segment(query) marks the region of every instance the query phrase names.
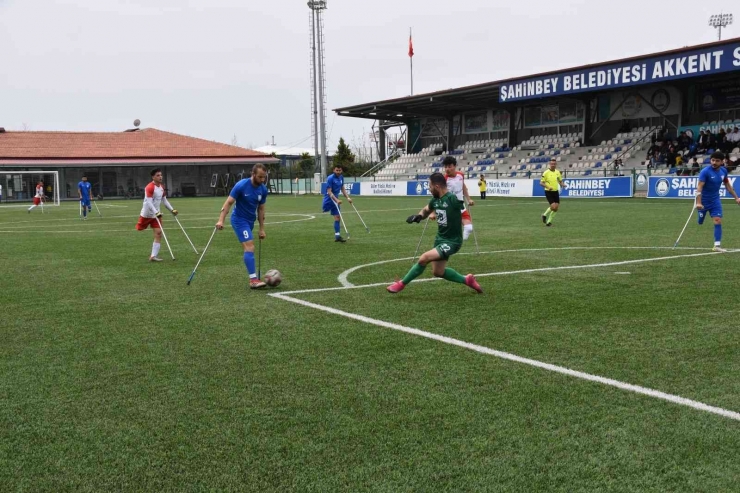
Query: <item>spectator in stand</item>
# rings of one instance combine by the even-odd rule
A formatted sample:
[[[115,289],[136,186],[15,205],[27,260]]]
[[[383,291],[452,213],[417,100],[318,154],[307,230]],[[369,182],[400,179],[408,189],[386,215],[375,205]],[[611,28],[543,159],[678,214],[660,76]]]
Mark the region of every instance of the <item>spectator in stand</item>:
[[[654,168],[659,161],[660,163],[660,157],[661,153],[660,150],[660,146],[655,142],[650,148],[647,153],[646,159],[650,161],[650,166]]]
[[[676,147],[670,146],[668,152],[666,155],[666,163],[668,168],[675,168],[677,164],[678,153],[677,152],[675,148]]]
[[[692,162],[691,165],[691,175],[698,175],[701,169],[701,167],[698,161],[698,158],[694,157]]]
[[[705,132],[704,130],[701,130],[697,140],[697,152],[702,154],[706,152],[709,148],[710,140],[710,136],[709,132]]]
[[[729,152],[732,152],[736,147],[740,146],[740,129],[736,126],[732,132],[727,134],[726,139],[732,146],[728,145]]]
[[[713,147],[718,150],[723,150],[726,145],[726,135],[725,130],[724,128],[720,128],[718,133],[715,137],[715,143]]]
[[[614,162],[614,176],[624,176],[622,170],[623,164],[622,159],[616,159]]]
[[[725,166],[728,172],[732,172],[736,170],[737,166],[737,162],[730,159],[731,158],[727,155],[726,155],[723,161],[723,166]]]
[[[689,149],[689,148],[692,143],[692,139],[685,133],[687,132],[681,132],[678,138],[678,149],[679,151]]]

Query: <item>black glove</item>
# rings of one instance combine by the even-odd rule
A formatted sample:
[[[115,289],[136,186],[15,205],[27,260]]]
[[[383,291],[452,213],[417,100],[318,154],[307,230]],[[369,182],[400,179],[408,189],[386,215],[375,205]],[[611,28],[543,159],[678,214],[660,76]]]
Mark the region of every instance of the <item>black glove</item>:
[[[409,216],[406,220],[406,222],[410,224],[413,223],[419,223],[422,221],[423,217],[422,215],[416,214],[418,215],[413,215]]]

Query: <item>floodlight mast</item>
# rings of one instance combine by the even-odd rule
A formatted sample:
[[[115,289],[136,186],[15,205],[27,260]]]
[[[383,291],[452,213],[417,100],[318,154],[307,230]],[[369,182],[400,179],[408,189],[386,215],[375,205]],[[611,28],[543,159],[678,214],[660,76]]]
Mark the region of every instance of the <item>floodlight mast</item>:
[[[710,16],[709,22],[709,26],[714,28],[718,30],[718,40],[722,40],[722,28],[731,25],[733,22],[733,14],[720,14]]]
[[[310,0],[306,3],[311,10],[312,46],[312,54],[313,58],[312,69],[312,82],[314,90],[314,102],[318,94],[318,108],[313,107],[313,115],[315,135],[318,134],[318,140],[320,144],[320,170],[322,182],[328,176],[328,159],[326,145],[326,129],[325,92],[324,51],[324,40],[322,12],[327,9],[327,0]],[[318,113],[318,122],[316,120],[316,113]],[[318,123],[318,129],[315,128]]]

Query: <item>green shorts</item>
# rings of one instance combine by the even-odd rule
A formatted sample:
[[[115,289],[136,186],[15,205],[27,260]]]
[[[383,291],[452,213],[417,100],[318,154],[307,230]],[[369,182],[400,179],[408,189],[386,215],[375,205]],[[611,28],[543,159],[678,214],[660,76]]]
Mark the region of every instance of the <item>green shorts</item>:
[[[434,247],[439,254],[443,260],[448,260],[450,256],[456,254],[460,249],[462,245],[457,243],[450,242],[446,240],[436,239],[434,245]]]

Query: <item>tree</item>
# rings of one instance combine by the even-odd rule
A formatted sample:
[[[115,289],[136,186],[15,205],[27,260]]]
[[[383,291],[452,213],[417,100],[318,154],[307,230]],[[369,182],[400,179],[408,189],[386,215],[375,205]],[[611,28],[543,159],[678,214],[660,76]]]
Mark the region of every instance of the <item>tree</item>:
[[[333,166],[342,166],[347,174],[351,176],[356,175],[355,164],[355,156],[347,145],[342,137],[340,137],[336,153],[333,158]]]
[[[301,175],[300,177],[305,178],[311,177],[315,167],[314,164],[314,160],[309,153],[305,152],[300,155],[299,166],[300,171]]]
[[[231,145],[234,146],[239,146],[238,139],[236,134],[234,134],[231,140]]]

